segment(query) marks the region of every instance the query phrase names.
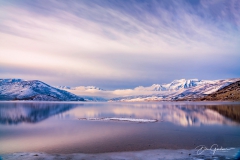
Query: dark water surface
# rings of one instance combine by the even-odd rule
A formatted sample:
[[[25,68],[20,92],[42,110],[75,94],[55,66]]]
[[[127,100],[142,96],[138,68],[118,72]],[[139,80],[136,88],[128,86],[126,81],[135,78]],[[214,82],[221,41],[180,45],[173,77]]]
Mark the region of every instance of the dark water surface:
[[[240,147],[240,103],[226,102],[167,102],[145,103],[100,103],[81,102],[77,103],[67,102],[63,103],[51,102],[0,102],[0,153],[27,152],[67,153],[96,153],[126,151],[136,151],[140,150],[164,148],[169,149],[193,149],[200,145],[210,146],[214,144],[224,147]],[[105,118],[107,117],[130,118],[157,119],[159,122],[151,123],[143,123],[116,121],[95,121],[79,120],[79,118]]]

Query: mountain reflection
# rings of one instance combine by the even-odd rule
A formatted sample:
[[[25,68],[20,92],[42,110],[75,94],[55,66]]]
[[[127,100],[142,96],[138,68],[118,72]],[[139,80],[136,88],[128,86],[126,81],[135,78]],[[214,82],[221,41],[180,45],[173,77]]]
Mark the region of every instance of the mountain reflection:
[[[54,115],[65,112],[78,106],[80,105],[78,104],[73,104],[55,103],[0,103],[0,123],[9,125],[16,124],[24,122],[31,123],[36,123],[48,118]]]
[[[61,113],[62,117],[65,118],[70,117],[75,119],[82,118],[91,118],[116,117],[135,118],[156,119],[160,121],[165,121],[170,122],[176,125],[185,126],[217,125],[238,125],[240,122],[240,105],[197,105],[193,103],[188,104],[156,103],[138,103],[140,104],[132,103],[86,103],[82,104],[68,103],[16,103],[7,102],[9,103],[0,103],[0,123],[9,125],[14,124],[18,124],[23,122],[32,123],[36,123],[41,121],[50,117]]]
[[[212,110],[216,111],[222,115],[227,117],[239,123],[240,123],[240,105],[236,106],[232,107],[234,106],[228,105],[222,105],[218,106],[208,106],[206,107]]]
[[[191,126],[210,125],[235,125],[240,123],[240,106],[238,105],[191,105],[193,104],[188,105],[184,104],[185,105],[175,105],[161,106],[161,119],[164,120],[169,121],[175,124],[183,126]]]
[[[163,106],[161,114],[162,113],[161,117],[164,121],[168,121],[178,125],[185,126],[192,126],[211,125],[236,125],[239,123],[235,121],[233,121],[233,120],[230,115],[230,114],[234,112],[229,112],[229,116],[225,117],[227,115],[221,114],[223,113],[218,111],[220,110],[214,110],[213,111],[212,106],[204,106],[198,105],[200,106],[185,105],[187,106],[172,106],[164,107]],[[216,109],[219,106],[215,106]]]

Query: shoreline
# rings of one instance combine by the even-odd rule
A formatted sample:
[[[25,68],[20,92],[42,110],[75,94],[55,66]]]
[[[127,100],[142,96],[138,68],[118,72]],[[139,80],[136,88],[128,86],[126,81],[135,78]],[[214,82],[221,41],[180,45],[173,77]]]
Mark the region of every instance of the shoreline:
[[[240,159],[240,148],[234,148],[234,149],[223,151],[217,151],[213,154],[213,150],[205,150],[203,153],[199,154],[197,153],[197,149],[188,150],[184,149],[172,150],[174,149],[164,149],[146,150],[140,151],[118,152],[111,152],[105,153],[89,154],[81,153],[67,154],[63,154],[59,153],[51,154],[40,152],[21,152],[15,153],[3,154],[0,156],[0,160],[4,159],[13,160],[19,160],[23,159],[30,160],[45,159],[49,160],[62,159],[67,159],[76,160],[81,159],[90,160],[102,160],[106,159],[111,160],[120,160],[124,159],[128,160],[133,159],[154,159],[177,160],[184,160],[186,159],[191,160],[216,159]]]

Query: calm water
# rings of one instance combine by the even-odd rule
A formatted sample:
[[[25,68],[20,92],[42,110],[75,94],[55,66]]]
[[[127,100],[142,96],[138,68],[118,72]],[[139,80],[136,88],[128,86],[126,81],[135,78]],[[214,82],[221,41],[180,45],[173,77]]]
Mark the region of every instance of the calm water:
[[[81,103],[26,102],[0,102],[0,153],[25,152],[69,153],[94,153],[124,151],[132,151],[163,148],[170,149],[193,149],[199,145],[211,146],[213,143],[223,147],[240,147],[240,103],[223,102],[214,103],[178,102],[180,103],[170,102],[148,103],[91,103],[87,102]],[[79,118],[95,118],[113,117],[155,119],[160,121],[153,123],[143,123],[116,121],[95,121],[79,120]]]

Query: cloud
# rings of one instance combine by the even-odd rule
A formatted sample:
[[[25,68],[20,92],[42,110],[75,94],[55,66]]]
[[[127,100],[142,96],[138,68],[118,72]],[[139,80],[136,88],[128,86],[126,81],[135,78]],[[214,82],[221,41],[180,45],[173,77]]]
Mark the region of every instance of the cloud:
[[[34,68],[36,79],[41,78],[37,74],[46,71],[46,77],[52,72],[51,83],[65,83],[69,81],[67,85],[100,85],[100,87],[118,88],[165,82],[180,78],[229,78],[225,75],[236,77],[240,75],[238,71],[231,72],[240,66],[237,62],[240,57],[239,52],[240,48],[239,44],[240,40],[239,34],[240,30],[240,16],[239,12],[240,2],[232,0],[228,1],[193,1],[98,1],[58,1],[52,0],[47,3],[43,1],[9,1],[0,6],[0,65],[5,67],[5,72],[0,70],[1,76],[15,76],[17,71],[19,75],[25,77],[29,68]],[[6,75],[6,69],[15,67],[16,71],[12,70]],[[43,81],[50,80],[43,77]],[[22,71],[16,69],[22,67]],[[32,71],[28,76],[32,77]],[[56,75],[62,75],[61,79]]]

